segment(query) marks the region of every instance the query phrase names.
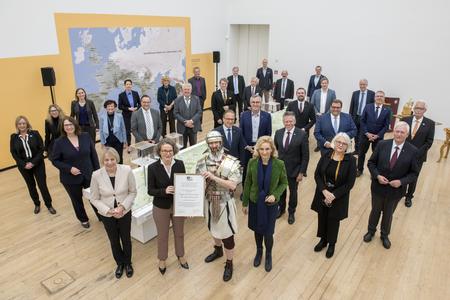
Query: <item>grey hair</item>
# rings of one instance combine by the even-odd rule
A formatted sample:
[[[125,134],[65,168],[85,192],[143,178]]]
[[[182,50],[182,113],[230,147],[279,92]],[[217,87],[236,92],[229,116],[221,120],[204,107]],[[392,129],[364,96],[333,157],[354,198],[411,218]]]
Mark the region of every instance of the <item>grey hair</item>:
[[[428,106],[426,101],[424,100],[417,100],[414,104],[414,109],[417,103],[423,103],[426,110],[427,108],[428,110]]]
[[[348,134],[347,134],[343,132],[338,132],[334,137],[331,142],[331,146],[334,150],[335,148],[335,144],[337,139],[342,138],[344,139],[347,144],[346,154],[347,153],[351,153],[352,151],[352,142]]]
[[[110,147],[106,147],[103,153],[102,152],[101,160],[102,164],[104,161],[106,156],[109,155],[113,156],[115,159],[117,164],[118,162],[119,164],[120,158],[119,153],[114,148]]]
[[[192,89],[192,85],[189,83],[183,83],[182,86],[182,88],[187,88],[187,87],[191,89]]]
[[[400,121],[396,123],[394,127],[394,130],[400,127],[404,127],[406,128],[408,133],[410,132],[410,128],[409,124],[404,121]]]

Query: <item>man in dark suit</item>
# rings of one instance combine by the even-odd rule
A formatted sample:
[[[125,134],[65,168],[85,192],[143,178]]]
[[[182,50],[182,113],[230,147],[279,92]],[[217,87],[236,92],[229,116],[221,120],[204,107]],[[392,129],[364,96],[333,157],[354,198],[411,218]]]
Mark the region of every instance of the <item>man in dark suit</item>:
[[[316,116],[314,107],[306,99],[306,90],[301,87],[296,90],[297,101],[293,101],[289,103],[286,110],[294,112],[296,119],[295,126],[300,129],[304,131],[309,137],[309,130],[316,122]]]
[[[211,103],[211,109],[213,114],[214,124],[214,128],[218,127],[223,124],[222,115],[223,117],[224,112],[230,109],[235,111],[235,103],[232,94],[228,91],[227,87],[228,81],[225,77],[219,80],[220,88],[212,94]]]
[[[413,108],[414,115],[403,119],[410,127],[410,134],[406,140],[418,148],[417,161],[418,159],[418,172],[420,173],[423,164],[427,158],[427,153],[434,141],[435,125],[434,121],[424,116],[424,114],[427,110],[426,102],[422,100],[417,100]],[[417,179],[408,185],[405,202],[406,207],[411,207],[417,182]]]
[[[357,128],[357,134],[355,137],[355,153],[358,153],[359,149],[359,140],[361,132],[360,131],[360,117],[364,109],[367,104],[374,103],[375,96],[375,92],[371,90],[367,89],[368,83],[367,79],[361,79],[359,82],[360,90],[354,91],[352,95],[349,111],[349,113],[352,117],[354,121]]]
[[[183,95],[175,99],[174,111],[174,115],[177,121],[177,132],[183,135],[183,148],[187,147],[188,139],[190,146],[197,144],[197,133],[201,127],[200,117],[201,118],[202,111],[199,98],[192,94],[192,85],[189,83],[182,85],[182,91]]]
[[[251,110],[250,99],[253,96],[257,95],[261,96],[261,89],[259,85],[258,86],[258,81],[259,81],[257,77],[252,77],[251,80],[251,82],[249,86],[245,87],[244,92],[244,111]]]
[[[272,121],[270,113],[261,111],[261,98],[259,95],[251,96],[250,102],[251,110],[243,112],[241,117],[240,124],[240,128],[244,137],[245,141],[247,145],[245,148],[246,150],[244,156],[244,168],[242,184],[244,185],[245,177],[246,176],[247,164],[251,157],[252,156],[257,139],[262,136],[272,136]]]
[[[284,161],[288,178],[289,192],[288,223],[292,225],[295,221],[295,213],[297,205],[298,183],[303,180],[303,176],[306,172],[309,160],[309,153],[308,138],[305,131],[301,130],[295,126],[296,121],[294,112],[286,111],[283,116],[283,121],[285,128],[282,128],[276,131],[274,141],[280,159]],[[278,218],[282,216],[285,212],[286,206],[286,189],[282,195],[279,202],[279,213]]]
[[[320,89],[321,87],[320,83],[321,83],[322,78],[325,78],[325,76],[321,74],[322,68],[321,66],[316,66],[315,69],[316,74],[312,75],[311,76],[309,82],[307,92],[307,96],[309,100],[311,98],[314,91]]]
[[[360,144],[358,155],[358,162],[357,177],[362,176],[365,161],[365,157],[371,143],[373,152],[379,141],[383,139],[385,133],[389,127],[391,116],[391,109],[384,105],[385,100],[383,91],[377,91],[375,97],[375,103],[371,103],[366,105],[360,118],[360,125],[361,129]]]
[[[127,79],[124,81],[125,91],[119,94],[118,99],[118,107],[122,112],[124,120],[126,131],[127,141],[127,145],[130,145],[131,141],[131,117],[133,112],[140,108],[140,98],[138,92],[132,90],[132,80]]]
[[[204,106],[204,103],[207,96],[206,89],[206,83],[205,78],[200,76],[200,68],[196,66],[193,70],[194,76],[189,79],[188,80],[192,87],[192,95],[197,96],[200,102],[201,108],[202,114],[201,112],[200,123],[200,129],[198,130],[201,130],[202,119]]]
[[[244,97],[245,81],[243,76],[239,74],[239,67],[235,66],[232,70],[232,75],[231,75],[227,78],[228,80],[228,88],[229,94],[233,96],[233,101],[236,105],[238,109],[237,110],[239,116],[240,116],[243,110],[244,104]]]
[[[151,105],[151,98],[147,95],[143,95],[141,98],[141,108],[134,112],[133,113],[131,119],[131,129],[133,134],[135,138],[136,143],[144,141],[147,141],[151,143],[158,143],[161,137],[162,128],[162,124],[160,116],[159,111],[150,107]]]
[[[317,140],[318,144],[322,153],[323,154],[327,149],[331,148],[331,141],[335,135],[339,132],[343,132],[347,134],[350,138],[354,138],[356,134],[356,127],[350,115],[346,113],[341,113],[342,107],[342,101],[338,99],[334,99],[330,107],[332,111],[323,115],[317,120],[316,125],[314,131],[314,135]]]
[[[263,59],[262,63],[262,67],[257,70],[256,76],[259,80],[259,85],[261,89],[261,97],[264,96],[264,101],[265,103],[269,102],[270,91],[272,90],[273,84],[273,73],[272,69],[267,66],[268,65],[268,61],[267,59]]]
[[[372,209],[370,213],[368,224],[368,231],[363,237],[364,242],[370,242],[375,234],[381,213],[383,213],[381,224],[381,238],[383,246],[387,249],[392,245],[388,237],[390,232],[393,214],[400,199],[404,196],[407,185],[415,181],[419,172],[417,161],[417,148],[406,141],[409,130],[409,125],[401,120],[395,125],[394,132],[394,139],[380,141],[368,162],[368,167],[370,171],[372,179],[371,189],[372,199]]]
[[[246,152],[245,148],[247,145],[243,136],[241,129],[238,127],[233,125],[235,121],[235,112],[230,109],[225,111],[222,118],[223,122],[223,125],[213,129],[221,133],[223,137],[225,153],[229,154],[239,159],[242,166],[244,166],[243,162],[245,153]]]
[[[279,103],[280,103],[280,109],[284,109],[284,100],[287,99],[293,99],[294,95],[294,82],[290,79],[287,78],[288,74],[287,70],[283,70],[281,73],[282,77],[281,79],[278,79],[275,85],[274,94],[274,100]]]

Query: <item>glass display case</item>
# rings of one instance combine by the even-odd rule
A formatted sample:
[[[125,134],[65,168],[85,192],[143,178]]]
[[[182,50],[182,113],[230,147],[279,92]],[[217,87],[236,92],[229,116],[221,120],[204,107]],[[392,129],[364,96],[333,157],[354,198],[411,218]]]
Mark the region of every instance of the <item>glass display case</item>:
[[[146,141],[143,141],[138,143],[130,145],[131,151],[131,162],[139,166],[143,166],[148,165],[155,161],[158,157],[158,156],[156,152],[156,144],[150,143]]]
[[[262,110],[266,111],[267,112],[273,113],[279,111],[280,111],[280,103],[276,102],[269,102],[267,103],[263,103],[262,106]]]
[[[176,133],[177,132],[173,132],[166,135],[165,138],[167,138],[173,141],[177,146],[180,150],[183,146],[183,138],[182,134]]]

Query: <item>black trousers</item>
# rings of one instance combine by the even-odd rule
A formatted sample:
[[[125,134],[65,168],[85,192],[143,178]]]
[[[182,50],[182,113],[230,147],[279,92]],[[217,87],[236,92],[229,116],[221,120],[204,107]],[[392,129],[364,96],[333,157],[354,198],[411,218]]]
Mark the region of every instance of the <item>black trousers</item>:
[[[243,109],[243,104],[244,106],[243,100],[240,96],[239,94],[233,94],[233,102],[235,103],[236,107],[235,111],[236,115],[236,119],[239,115],[239,120],[241,114],[244,110]]]
[[[90,186],[90,182],[86,180],[80,184],[63,184],[63,185],[67,192],[71,200],[77,219],[81,222],[85,222],[90,221],[86,213],[84,206],[82,194],[82,189]],[[95,207],[91,204],[92,207],[99,220],[101,220],[100,215]]]
[[[387,237],[390,233],[391,227],[393,214],[395,210],[400,199],[393,199],[387,196],[383,196],[372,193],[372,208],[369,217],[368,227],[368,231],[373,234],[375,234],[379,219],[382,212],[381,229],[381,237]]]
[[[89,134],[95,146],[96,140],[96,128],[88,125],[80,125],[82,132],[85,132]]]
[[[118,219],[111,217],[100,216],[110,241],[113,256],[117,264],[117,265],[124,264],[131,264],[132,249],[130,232],[131,230],[131,211],[130,211],[122,217]]]
[[[372,150],[373,151],[374,151],[380,139],[376,139],[374,142],[370,142],[367,137],[367,136],[362,134],[360,137],[359,144],[358,159],[358,163],[357,167],[359,171],[363,171],[365,162],[366,154],[371,144]]]
[[[105,146],[113,148],[118,152],[120,159],[119,164],[122,164],[123,162],[123,143],[122,143],[116,138],[111,141],[108,139],[105,144]]]
[[[263,241],[266,248],[266,256],[267,254],[271,255],[273,247],[274,240],[273,239],[273,235],[263,235],[256,232],[254,232],[255,239],[256,245],[258,251],[262,251],[263,245]]]
[[[184,132],[183,135],[183,149],[188,147],[187,146],[187,144],[189,140],[189,145],[192,146],[196,144],[197,142],[197,133],[193,131],[193,129],[192,128],[188,128],[186,127]]]
[[[169,133],[175,132],[175,119],[173,111],[173,109],[166,113],[164,110],[160,110],[160,115],[162,123],[162,136],[165,137],[167,133],[167,122],[169,122]]]
[[[128,114],[122,114],[123,116],[126,132],[126,134],[127,144],[130,145],[131,143],[131,112],[128,116]]]
[[[340,220],[336,218],[328,216],[331,208],[326,207],[322,207],[324,208],[318,213],[318,227],[317,236],[331,244],[335,244],[337,240],[339,229],[340,224]]]
[[[355,152],[358,153],[359,153],[360,145],[360,133],[361,135],[360,126],[360,117],[359,115],[355,115],[357,116],[353,117],[353,120],[357,129],[357,132],[355,136]]]
[[[30,196],[33,201],[35,206],[40,206],[39,194],[36,187],[36,183],[37,183],[46,207],[52,207],[52,199],[49,192],[46,181],[46,176],[45,163],[42,161],[31,169],[27,169],[19,167],[17,168],[23,177],[26,183]]]
[[[288,210],[289,214],[291,214],[295,213],[297,205],[298,199],[298,182],[296,181],[296,177],[288,177],[289,193],[289,197]],[[287,190],[285,190],[281,196],[280,199],[279,204],[280,212],[284,212],[286,209],[286,202]]]
[[[408,185],[406,193],[406,197],[411,198],[411,200],[414,196],[414,193],[416,188],[418,177],[417,177],[415,181],[412,183]],[[422,161],[424,160],[419,160],[418,162],[419,170],[419,174],[417,175],[420,175],[420,172],[422,168],[424,162]]]

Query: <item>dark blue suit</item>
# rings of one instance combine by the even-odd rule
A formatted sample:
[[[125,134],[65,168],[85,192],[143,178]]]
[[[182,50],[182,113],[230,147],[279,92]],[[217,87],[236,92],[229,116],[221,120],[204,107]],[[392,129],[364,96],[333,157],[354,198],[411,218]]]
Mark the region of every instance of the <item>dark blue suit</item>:
[[[168,85],[167,95],[164,86],[159,87],[157,91],[157,100],[159,104],[160,116],[162,123],[162,136],[164,136],[168,133],[166,132],[167,126],[167,119],[169,122],[169,133],[175,132],[175,126],[174,107],[166,113],[164,109],[165,105],[169,105],[173,103],[173,102],[177,97],[177,93],[175,87]]]
[[[242,166],[244,166],[245,152],[249,152],[245,150],[247,144],[240,128],[232,125],[231,132],[231,146],[227,138],[228,130],[226,133],[223,126],[220,126],[214,129],[222,134],[224,143],[223,144],[225,148],[225,152],[239,159]]]
[[[390,121],[391,115],[391,109],[384,105],[380,108],[380,112],[378,118],[376,112],[376,103],[371,103],[366,105],[364,109],[360,118],[360,137],[359,141],[358,164],[358,169],[361,173],[364,168],[365,157],[369,147],[371,143],[373,152],[379,141],[383,139],[385,133],[389,128]],[[366,134],[369,133],[377,135],[378,137],[374,142],[370,142]]]
[[[95,147],[89,135],[85,133],[81,133],[78,137],[79,143],[79,149],[77,150],[72,144],[66,136],[62,136],[55,140],[53,150],[51,162],[60,170],[60,182],[62,183],[71,199],[76,215],[80,222],[86,222],[89,220],[83,205],[82,193],[82,189],[89,187],[93,171],[99,169],[99,162]],[[70,170],[74,167],[80,170],[81,174],[77,175],[73,175]],[[96,209],[93,210],[97,213]]]
[[[328,149],[323,146],[327,141],[330,142],[336,134],[333,127],[331,120],[331,113],[326,113],[319,117],[317,121],[315,126],[314,135],[317,140],[322,153]],[[346,113],[341,112],[340,115],[339,125],[338,132],[343,132],[347,134],[350,138],[354,138],[356,136],[357,130],[355,125],[350,115]]]

